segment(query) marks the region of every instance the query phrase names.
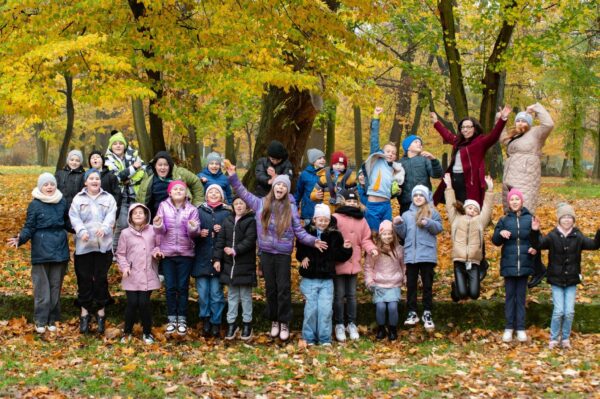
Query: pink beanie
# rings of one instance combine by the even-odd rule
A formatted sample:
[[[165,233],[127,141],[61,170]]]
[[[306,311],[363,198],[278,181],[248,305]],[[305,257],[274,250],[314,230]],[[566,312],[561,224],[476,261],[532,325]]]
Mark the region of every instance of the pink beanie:
[[[174,180],[170,182],[167,188],[167,193],[170,194],[172,189],[177,185],[181,185],[185,188],[187,189],[187,187],[186,183],[180,180]]]
[[[507,197],[507,201],[510,202],[511,197],[515,195],[519,197],[522,203],[524,202],[524,200],[522,192],[516,188],[513,188],[508,192]]]
[[[378,231],[380,235],[384,230],[389,230],[393,232],[393,227],[392,222],[388,220],[385,220],[380,223],[379,229]]]

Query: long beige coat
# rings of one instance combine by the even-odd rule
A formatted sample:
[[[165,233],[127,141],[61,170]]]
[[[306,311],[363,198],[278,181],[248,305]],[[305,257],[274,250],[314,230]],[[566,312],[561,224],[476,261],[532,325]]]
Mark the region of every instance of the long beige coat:
[[[503,186],[503,202],[504,210],[508,211],[508,205],[506,197],[510,187],[518,188],[523,194],[524,200],[524,206],[533,214],[537,207],[539,191],[541,179],[541,165],[540,158],[542,154],[542,149],[549,134],[554,127],[554,123],[550,115],[541,104],[537,103],[533,106],[536,117],[540,120],[540,125],[534,126],[521,137],[510,142],[507,130],[503,131],[499,142],[507,146],[506,150],[508,158],[504,161]]]

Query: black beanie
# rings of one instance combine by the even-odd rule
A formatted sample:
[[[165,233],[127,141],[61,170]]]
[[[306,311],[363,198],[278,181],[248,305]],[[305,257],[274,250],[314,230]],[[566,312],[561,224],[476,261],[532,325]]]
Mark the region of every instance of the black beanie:
[[[288,155],[287,151],[282,143],[276,140],[272,140],[267,148],[267,152],[268,156],[277,159],[283,160],[287,159]]]
[[[88,165],[91,169],[91,157],[94,155],[99,155],[102,159],[102,166],[104,166],[104,157],[100,150],[94,150],[89,154],[88,159]]]
[[[174,167],[174,162],[170,154],[166,151],[159,151],[159,153],[158,151],[152,160],[151,159],[150,165],[154,174],[157,175],[155,167],[157,161],[162,158],[166,160],[169,166],[169,172],[167,175],[167,177],[171,178],[172,176],[173,171]]]

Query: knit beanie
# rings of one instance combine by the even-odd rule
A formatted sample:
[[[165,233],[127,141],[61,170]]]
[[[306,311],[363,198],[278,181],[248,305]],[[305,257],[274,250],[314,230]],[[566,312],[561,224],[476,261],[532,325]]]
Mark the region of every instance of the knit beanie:
[[[94,168],[89,168],[84,174],[84,182],[87,181],[87,180],[91,174],[95,173],[101,176],[101,174],[99,170]]]
[[[357,191],[353,189],[345,189],[340,192],[341,197],[345,198],[343,199],[346,200],[355,200],[359,201],[359,197]]]
[[[114,132],[114,130],[112,134],[111,132],[111,136],[109,139],[108,148],[111,149],[113,144],[116,142],[120,142],[124,143],[125,147],[127,147],[128,143],[123,133],[119,131]]]
[[[83,162],[83,156],[81,151],[79,150],[74,149],[69,152],[66,159],[67,163],[71,158],[73,156],[77,156],[82,164]]]
[[[41,190],[44,185],[45,184],[49,182],[53,183],[56,187],[57,183],[55,176],[50,173],[46,172],[44,172],[38,177],[37,186],[38,190],[42,191]]]
[[[379,234],[382,234],[385,230],[393,231],[393,226],[391,221],[387,220],[383,220],[380,224],[379,227],[379,231],[378,229]]]
[[[413,197],[417,194],[422,194],[425,198],[427,202],[430,202],[431,198],[430,197],[430,191],[426,186],[422,185],[416,185],[412,190],[411,197]]]
[[[322,204],[316,204],[315,207],[314,215],[313,216],[314,218],[319,217],[325,217],[329,219],[331,219],[331,212],[329,206],[321,203]]]
[[[508,192],[507,197],[507,202],[510,202],[511,197],[515,195],[519,197],[522,203],[524,202],[524,200],[522,192],[516,188],[513,188]]]
[[[522,111],[518,113],[515,118],[515,122],[518,120],[522,120],[524,121],[531,127],[533,123],[533,119],[532,115],[524,111]]]
[[[565,216],[571,216],[575,221],[575,213],[574,208],[570,205],[566,203],[560,203],[557,208],[557,218],[559,222],[561,218]]]
[[[478,212],[481,212],[481,209],[479,204],[477,201],[470,199],[468,199],[464,202],[463,207],[464,208],[465,208],[470,205],[474,206],[477,208]]]
[[[276,140],[272,140],[274,141],[271,141],[267,148],[267,155],[270,157],[277,159],[283,160],[287,159],[288,155],[287,151],[282,143]]]
[[[336,163],[343,163],[346,168],[348,163],[348,159],[346,156],[343,151],[337,151],[333,153],[332,152],[330,163],[330,165],[334,165]]]
[[[307,151],[307,155],[308,161],[310,164],[314,164],[318,159],[325,156],[325,154],[320,150],[316,148],[312,148],[308,150]]]
[[[272,186],[273,188],[277,183],[281,183],[285,184],[288,190],[288,194],[290,192],[291,188],[291,182],[288,175],[277,175],[274,180]]]
[[[221,196],[221,201],[224,201],[225,199],[224,191],[223,191],[222,187],[217,184],[211,184],[206,188],[205,193],[207,193],[212,189],[217,189],[219,192]]]
[[[102,160],[102,166],[104,166],[104,158],[102,153],[98,150],[94,150],[89,154],[88,159],[88,164],[90,168],[92,167],[91,164],[91,159],[93,155],[99,155]]]
[[[422,139],[419,136],[415,135],[411,135],[407,137],[402,141],[402,147],[405,153],[409,151],[408,150],[413,141],[418,140],[422,143]]]
[[[181,185],[185,188],[187,189],[187,187],[186,183],[180,180],[174,180],[170,182],[167,188],[167,193],[170,194],[173,188],[177,185]]]
[[[222,158],[218,152],[212,152],[208,154],[206,158],[207,163],[209,163],[215,161],[219,163],[219,165],[222,161]]]
[[[165,151],[160,151],[155,154],[154,158],[150,161],[150,165],[154,174],[158,177],[158,173],[156,171],[156,163],[157,163],[159,159],[165,159],[167,162],[169,166],[169,170],[166,177],[171,178],[172,176],[175,164],[169,152]]]

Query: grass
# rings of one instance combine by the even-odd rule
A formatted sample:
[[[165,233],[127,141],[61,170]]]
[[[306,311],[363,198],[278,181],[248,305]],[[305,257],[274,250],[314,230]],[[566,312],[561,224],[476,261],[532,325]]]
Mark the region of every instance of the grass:
[[[600,198],[600,184],[587,180],[578,182],[574,181],[568,181],[564,184],[556,187],[552,187],[551,190],[567,198],[589,199],[596,198]]]

